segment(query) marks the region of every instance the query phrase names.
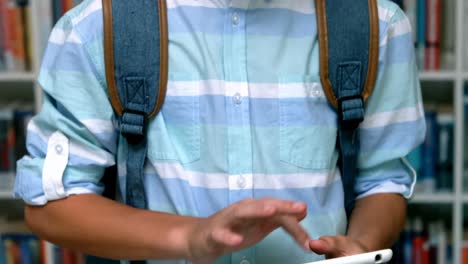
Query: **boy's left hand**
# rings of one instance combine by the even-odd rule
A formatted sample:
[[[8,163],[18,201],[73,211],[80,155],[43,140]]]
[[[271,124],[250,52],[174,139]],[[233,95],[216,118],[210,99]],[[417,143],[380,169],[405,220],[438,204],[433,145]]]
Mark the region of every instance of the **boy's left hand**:
[[[360,242],[355,239],[348,236],[323,236],[318,239],[309,241],[309,246],[312,251],[316,253],[321,255],[325,255],[327,259],[340,257],[347,256],[369,252],[366,246],[365,246]]]

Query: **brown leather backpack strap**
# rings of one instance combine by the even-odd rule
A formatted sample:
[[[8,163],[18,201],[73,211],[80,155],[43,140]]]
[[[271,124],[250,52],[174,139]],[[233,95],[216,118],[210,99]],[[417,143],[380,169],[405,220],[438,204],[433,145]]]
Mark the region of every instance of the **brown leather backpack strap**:
[[[380,43],[379,36],[379,24],[378,7],[377,0],[369,0],[369,8],[370,28],[369,51],[368,68],[367,77],[364,89],[362,95],[365,103],[369,97],[372,93],[374,88],[378,72],[379,47]]]
[[[123,107],[120,101],[118,93],[117,86],[115,80],[115,74],[114,70],[115,66],[114,61],[113,29],[112,0],[102,0],[103,15],[104,37],[104,52],[105,68],[107,87],[108,94],[113,108],[116,113],[121,116],[123,112]]]

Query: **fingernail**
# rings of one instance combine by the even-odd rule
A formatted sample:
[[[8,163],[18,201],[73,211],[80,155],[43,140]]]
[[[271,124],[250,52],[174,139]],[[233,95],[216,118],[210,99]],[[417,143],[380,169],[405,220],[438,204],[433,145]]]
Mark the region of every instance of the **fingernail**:
[[[307,251],[311,251],[309,244],[309,240],[305,240],[307,241],[303,244],[304,249]]]
[[[276,209],[272,206],[266,206],[264,209],[266,213],[271,213]]]
[[[295,202],[297,203],[294,203],[292,207],[295,209],[303,209],[304,208],[304,204],[300,202]]]

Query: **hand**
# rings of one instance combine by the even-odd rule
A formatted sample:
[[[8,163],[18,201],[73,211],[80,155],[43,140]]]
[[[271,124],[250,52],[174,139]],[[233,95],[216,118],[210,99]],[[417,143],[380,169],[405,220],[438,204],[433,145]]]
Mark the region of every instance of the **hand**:
[[[298,222],[306,216],[306,204],[269,198],[260,200],[248,199],[238,202],[207,218],[199,219],[188,234],[188,253],[190,260],[194,263],[211,263],[222,255],[249,247],[257,243],[274,230],[280,227],[284,228],[303,248],[308,248],[309,236]]]
[[[326,255],[327,259],[347,256],[369,252],[368,248],[360,242],[350,237],[346,236],[325,236],[315,240],[310,240],[309,243],[310,250],[318,254],[322,255]]]

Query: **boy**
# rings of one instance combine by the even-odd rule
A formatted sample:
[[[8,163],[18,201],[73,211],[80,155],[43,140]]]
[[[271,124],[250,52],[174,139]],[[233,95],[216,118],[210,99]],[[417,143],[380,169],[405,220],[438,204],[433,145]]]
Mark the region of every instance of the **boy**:
[[[365,119],[360,128],[361,148],[356,185],[357,203],[348,223],[343,206],[343,189],[337,162],[337,115],[325,98],[319,79],[317,31],[313,0],[284,1],[280,0],[168,0],[169,50],[169,79],[166,99],[159,115],[148,124],[148,151],[144,179],[149,210],[139,210],[102,197],[101,179],[105,169],[115,164],[119,167],[120,191],[125,194],[125,166],[127,147],[116,131],[115,117],[106,90],[103,48],[102,5],[100,0],[87,0],[62,18],[52,33],[39,78],[45,94],[42,110],[29,124],[28,147],[30,155],[19,161],[15,193],[27,202],[26,220],[33,231],[52,242],[98,256],[132,260],[155,259],[154,263],[280,263],[299,263],[375,250],[391,246],[401,230],[405,217],[405,198],[410,198],[415,178],[404,157],[423,140],[425,127],[409,22],[400,9],[387,0],[379,0],[380,38],[379,72],[373,94],[367,103]]]

